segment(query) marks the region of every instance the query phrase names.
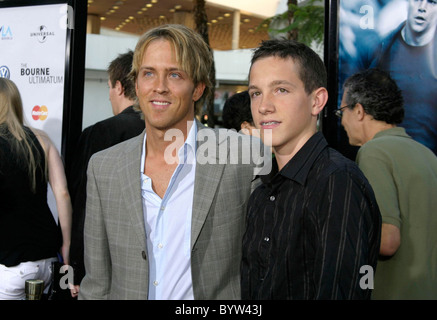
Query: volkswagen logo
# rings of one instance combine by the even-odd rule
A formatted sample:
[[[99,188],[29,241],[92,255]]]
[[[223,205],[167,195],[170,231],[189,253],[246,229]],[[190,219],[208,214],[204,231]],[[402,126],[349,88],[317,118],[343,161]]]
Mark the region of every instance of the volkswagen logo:
[[[10,72],[8,67],[6,66],[0,66],[0,77],[10,79]]]

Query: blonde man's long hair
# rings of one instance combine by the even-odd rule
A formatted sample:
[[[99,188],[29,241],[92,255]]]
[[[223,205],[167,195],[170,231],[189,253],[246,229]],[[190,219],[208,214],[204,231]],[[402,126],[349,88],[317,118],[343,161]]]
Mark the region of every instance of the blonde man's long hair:
[[[9,142],[12,151],[17,155],[17,159],[24,159],[24,165],[27,165],[28,175],[29,176],[31,191],[36,192],[36,176],[37,170],[41,170],[47,180],[47,166],[46,164],[47,158],[44,162],[44,168],[41,168],[41,157],[45,158],[43,154],[38,153],[34,154],[33,150],[36,146],[25,129],[24,124],[22,99],[19,91],[14,82],[5,78],[0,78],[0,138],[2,138]]]
[[[155,28],[148,31],[142,35],[137,44],[134,53],[132,69],[130,75],[135,84],[144,54],[149,44],[153,41],[159,39],[164,39],[168,41],[173,45],[176,55],[177,60],[181,67],[189,76],[196,87],[200,83],[205,83],[205,89],[201,98],[195,102],[195,114],[199,114],[205,100],[209,97],[212,92],[212,83],[210,79],[210,74],[212,69],[213,61],[212,53],[209,47],[200,35],[193,30],[185,26],[176,24],[167,24]]]

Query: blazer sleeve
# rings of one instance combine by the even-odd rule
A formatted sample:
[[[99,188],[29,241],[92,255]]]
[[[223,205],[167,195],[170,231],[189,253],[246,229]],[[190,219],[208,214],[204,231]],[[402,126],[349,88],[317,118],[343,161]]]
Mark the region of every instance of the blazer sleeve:
[[[91,300],[106,299],[109,297],[111,285],[111,264],[109,250],[108,240],[104,223],[100,197],[96,177],[100,176],[96,172],[96,158],[93,156],[90,161],[87,173],[87,194],[86,213],[84,231],[84,241],[85,245],[84,252],[84,259],[86,274],[80,286],[79,299],[93,299]]]

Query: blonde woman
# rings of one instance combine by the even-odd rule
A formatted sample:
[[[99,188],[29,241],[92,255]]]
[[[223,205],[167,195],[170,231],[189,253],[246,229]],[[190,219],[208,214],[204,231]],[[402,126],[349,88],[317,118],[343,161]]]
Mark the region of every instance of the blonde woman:
[[[51,274],[50,267],[52,261],[57,260],[57,254],[60,250],[65,264],[69,263],[68,253],[70,244],[72,208],[62,160],[56,148],[48,136],[43,131],[34,129],[24,125],[22,101],[20,94],[16,86],[11,80],[0,78],[0,299],[25,299],[25,280],[35,278],[44,280],[47,292]],[[49,182],[54,194],[58,211],[60,228],[58,228],[47,202],[47,190]]]

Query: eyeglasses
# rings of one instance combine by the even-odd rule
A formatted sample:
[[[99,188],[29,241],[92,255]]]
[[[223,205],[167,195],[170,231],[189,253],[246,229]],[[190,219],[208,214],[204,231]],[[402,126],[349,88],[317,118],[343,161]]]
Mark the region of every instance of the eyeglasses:
[[[334,114],[339,118],[342,118],[343,110],[344,109],[349,107],[350,106],[345,106],[343,107],[342,107],[336,110],[334,110]]]

